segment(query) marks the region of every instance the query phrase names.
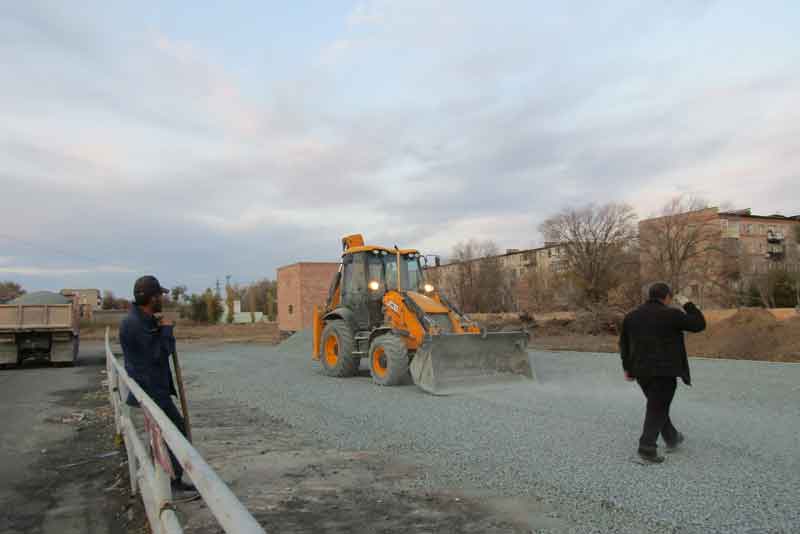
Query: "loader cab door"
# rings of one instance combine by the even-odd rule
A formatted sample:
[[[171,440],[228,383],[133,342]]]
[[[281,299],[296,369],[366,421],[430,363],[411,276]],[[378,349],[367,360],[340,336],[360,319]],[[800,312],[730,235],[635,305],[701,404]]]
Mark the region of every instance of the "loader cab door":
[[[383,292],[385,292],[385,284],[383,278],[383,261],[368,252],[359,252],[343,256],[343,271],[341,285],[342,304],[353,312],[355,318],[359,328],[365,330],[381,324],[383,319],[381,309]],[[370,290],[369,281],[379,281],[379,290]]]

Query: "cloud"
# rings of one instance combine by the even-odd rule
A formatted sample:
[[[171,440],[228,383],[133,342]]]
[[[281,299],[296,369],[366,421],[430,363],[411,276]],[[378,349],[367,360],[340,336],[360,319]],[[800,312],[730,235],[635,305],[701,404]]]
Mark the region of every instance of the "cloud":
[[[6,266],[0,266],[0,273],[40,277],[67,277],[79,275],[105,273],[122,274],[134,273],[135,271],[129,268],[125,267],[110,265],[105,265],[89,267],[77,268],[40,267],[36,266]]]
[[[380,1],[358,2],[349,12],[330,19],[304,14],[301,20],[319,30],[297,42],[299,27],[275,25],[256,36],[203,34],[203,22],[189,17],[142,22],[122,11],[12,4],[0,22],[0,83],[4,88],[0,106],[0,185],[4,194],[0,223],[25,242],[3,242],[6,272],[33,286],[58,289],[63,277],[126,294],[137,274],[156,273],[168,284],[187,283],[199,291],[227,273],[242,282],[274,274],[274,267],[302,259],[336,259],[342,234],[362,231],[370,241],[404,244],[446,255],[454,242],[473,237],[495,240],[504,249],[537,243],[537,223],[566,204],[626,200],[646,215],[673,194],[687,190],[763,212],[792,211],[799,201],[797,187],[800,72],[791,31],[767,31],[768,22],[788,16],[777,8],[759,10],[757,30],[744,23],[748,17],[723,4],[672,3],[655,9],[622,3],[611,7],[537,6],[525,2],[489,10],[483,2]],[[226,17],[246,16],[232,7]]]

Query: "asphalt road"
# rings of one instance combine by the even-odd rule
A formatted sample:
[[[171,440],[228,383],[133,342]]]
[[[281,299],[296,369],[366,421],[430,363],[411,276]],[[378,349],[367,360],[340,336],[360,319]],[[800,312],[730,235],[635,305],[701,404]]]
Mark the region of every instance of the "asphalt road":
[[[539,382],[442,398],[427,395],[414,386],[381,388],[372,384],[366,372],[357,378],[337,379],[322,376],[309,359],[306,338],[298,337],[277,348],[257,345],[189,346],[182,348],[182,361],[190,383],[189,397],[236,404],[253,413],[284,419],[295,431],[328,447],[352,450],[372,450],[422,467],[414,483],[425,491],[454,491],[517,517],[530,512],[535,531],[574,532],[800,532],[800,451],[800,365],[718,360],[692,360],[694,388],[679,387],[673,410],[675,425],[687,435],[685,447],[658,466],[645,466],[634,461],[644,404],[639,388],[622,380],[618,360],[614,355],[531,352]],[[541,506],[546,506],[550,522],[539,525]]]
[[[99,401],[86,401],[86,395],[98,389],[104,362],[102,346],[96,343],[82,345],[78,366],[55,368],[43,363],[27,362],[22,368],[0,370],[0,533],[43,533],[64,534],[105,533],[114,531],[113,516],[116,505],[104,489],[115,470],[109,468],[116,459],[93,462],[79,468],[63,468],[68,464],[90,458],[97,453],[98,445],[104,451],[113,450],[112,435],[96,436],[94,427],[61,422],[62,418],[85,412],[88,421],[92,418],[93,408]]]

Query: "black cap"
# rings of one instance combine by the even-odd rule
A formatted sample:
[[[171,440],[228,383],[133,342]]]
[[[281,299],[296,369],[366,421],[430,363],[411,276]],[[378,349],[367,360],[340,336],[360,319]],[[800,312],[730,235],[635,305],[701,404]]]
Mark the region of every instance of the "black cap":
[[[134,298],[137,303],[146,303],[149,298],[156,295],[169,293],[169,290],[161,286],[157,278],[151,275],[146,275],[137,279],[134,285]]]

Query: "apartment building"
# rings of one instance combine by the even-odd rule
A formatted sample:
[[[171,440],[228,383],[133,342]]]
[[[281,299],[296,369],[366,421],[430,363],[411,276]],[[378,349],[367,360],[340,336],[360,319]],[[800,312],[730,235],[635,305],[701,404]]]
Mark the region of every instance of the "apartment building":
[[[533,311],[537,296],[551,289],[557,279],[558,275],[566,270],[565,254],[564,247],[554,243],[548,243],[542,247],[531,249],[509,249],[503,254],[425,268],[426,278],[439,288],[442,292],[458,306],[467,312],[514,311]],[[481,273],[487,276],[491,280],[482,280]]]
[[[707,208],[701,210],[642,220],[639,225],[641,276],[644,283],[663,278],[701,304],[707,306],[728,306],[734,304],[738,294],[758,278],[776,270],[800,274],[800,216],[768,215],[756,215],[749,209],[721,211],[717,208]],[[685,258],[681,269],[676,268],[681,259]]]

